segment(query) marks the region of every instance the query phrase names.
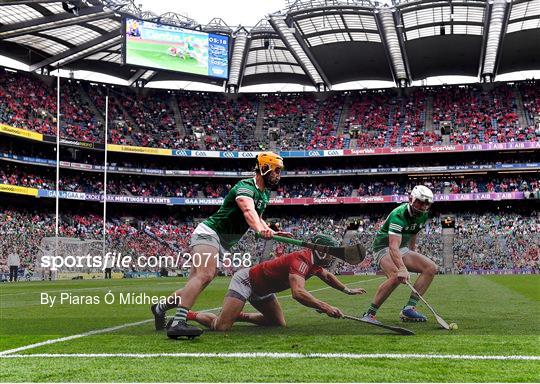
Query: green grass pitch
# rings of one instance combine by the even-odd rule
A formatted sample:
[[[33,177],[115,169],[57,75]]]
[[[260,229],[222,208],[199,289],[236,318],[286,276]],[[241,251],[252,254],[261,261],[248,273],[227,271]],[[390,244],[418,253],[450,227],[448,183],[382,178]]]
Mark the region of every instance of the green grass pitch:
[[[425,306],[418,307],[429,316],[429,322],[422,324],[403,324],[398,321],[398,313],[410,294],[405,286],[400,286],[379,311],[379,319],[386,323],[404,326],[416,331],[416,336],[399,336],[378,328],[347,320],[336,320],[316,313],[291,299],[287,290],[279,295],[288,323],[286,328],[261,328],[247,324],[238,324],[227,334],[207,332],[194,341],[169,340],[164,333],[153,331],[153,321],[13,352],[17,355],[52,354],[116,354],[111,357],[65,356],[15,357],[0,356],[0,381],[5,382],[61,382],[70,381],[93,382],[209,381],[362,382],[376,381],[389,382],[453,382],[531,382],[540,379],[540,360],[469,360],[465,359],[385,358],[310,357],[300,358],[146,356],[161,353],[241,353],[270,352],[308,354],[313,353],[376,354],[503,355],[540,356],[540,275],[528,276],[437,276],[426,298],[444,319],[459,324],[459,330],[450,332],[440,329]],[[146,293],[150,295],[166,295],[184,284],[185,279],[175,278],[142,280],[27,282],[1,285],[0,352],[45,341],[150,319],[148,305],[98,304],[94,305],[56,304],[51,308],[40,304],[40,294],[45,291],[52,295],[69,292],[73,295],[96,295],[102,299],[109,290],[117,296],[121,293]],[[344,312],[357,315],[366,308],[382,278],[374,276],[341,277],[348,285],[365,287],[369,294],[362,296],[348,296],[326,287],[318,278],[309,279],[307,286],[317,297],[340,307]],[[198,310],[220,307],[229,278],[217,278],[200,297],[196,306]],[[125,357],[118,354],[140,354],[139,357]]]
[[[127,61],[131,64],[147,67],[155,67],[167,70],[178,71],[208,76],[208,66],[202,66],[198,64],[197,60],[190,58],[182,59],[169,55],[166,50],[174,44],[170,45],[143,41],[135,41],[129,38],[127,41]]]

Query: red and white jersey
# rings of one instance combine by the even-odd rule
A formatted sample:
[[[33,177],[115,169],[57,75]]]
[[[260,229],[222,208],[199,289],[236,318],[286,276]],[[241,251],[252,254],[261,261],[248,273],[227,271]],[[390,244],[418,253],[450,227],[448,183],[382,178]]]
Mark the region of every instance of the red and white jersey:
[[[304,250],[298,251],[264,262],[250,268],[249,274],[252,290],[260,296],[283,291],[290,288],[289,279],[289,274],[295,274],[300,276],[307,280],[310,276],[318,275],[323,271],[322,267],[314,265],[312,254],[310,250]]]

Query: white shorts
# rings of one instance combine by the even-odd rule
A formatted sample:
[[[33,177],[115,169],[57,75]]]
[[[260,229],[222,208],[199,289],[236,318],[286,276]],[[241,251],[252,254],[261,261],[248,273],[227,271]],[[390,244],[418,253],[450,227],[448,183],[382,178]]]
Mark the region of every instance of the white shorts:
[[[219,251],[220,256],[221,256],[229,251],[222,246],[218,233],[203,223],[199,223],[196,227],[191,236],[189,245],[192,250],[194,246],[201,245],[207,245],[211,246],[215,248]]]
[[[389,249],[390,248],[386,247],[374,253],[373,257],[377,264],[378,265],[380,265],[380,262],[382,258],[388,254],[389,254]],[[412,251],[407,247],[403,247],[399,249],[402,255],[404,255]]]
[[[249,268],[244,268],[237,271],[233,276],[230,282],[229,286],[229,290],[226,296],[234,297],[245,301],[254,302],[267,300],[273,298],[275,298],[275,294],[273,293],[266,295],[260,296],[252,291],[250,279],[249,274]]]

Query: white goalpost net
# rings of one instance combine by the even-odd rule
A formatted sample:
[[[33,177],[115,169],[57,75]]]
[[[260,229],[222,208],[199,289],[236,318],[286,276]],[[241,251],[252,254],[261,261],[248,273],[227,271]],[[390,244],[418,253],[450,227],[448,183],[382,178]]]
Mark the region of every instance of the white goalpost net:
[[[36,277],[42,279],[64,279],[75,278],[79,275],[86,274],[102,273],[101,267],[91,267],[84,259],[81,263],[81,258],[88,256],[101,256],[103,251],[101,240],[83,240],[78,238],[62,237],[58,237],[58,243],[55,237],[44,237],[41,241],[37,254]],[[57,262],[58,267],[46,267],[47,261],[54,257],[58,257]],[[56,249],[56,244],[58,244],[58,249]]]

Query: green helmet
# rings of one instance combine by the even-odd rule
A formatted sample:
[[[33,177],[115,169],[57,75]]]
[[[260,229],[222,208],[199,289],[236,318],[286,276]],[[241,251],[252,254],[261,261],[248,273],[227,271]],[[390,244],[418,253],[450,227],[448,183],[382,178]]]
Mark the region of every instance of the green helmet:
[[[329,235],[320,233],[315,235],[312,239],[312,243],[333,247],[337,247],[341,244],[337,239]],[[316,260],[316,264],[323,267],[327,267],[331,266],[334,260],[334,257],[328,254],[319,252],[315,250],[313,253]]]
[[[316,244],[327,245],[327,246],[338,247],[340,243],[337,239],[332,236],[322,233],[318,233],[320,234],[316,234],[312,239],[312,242]]]

